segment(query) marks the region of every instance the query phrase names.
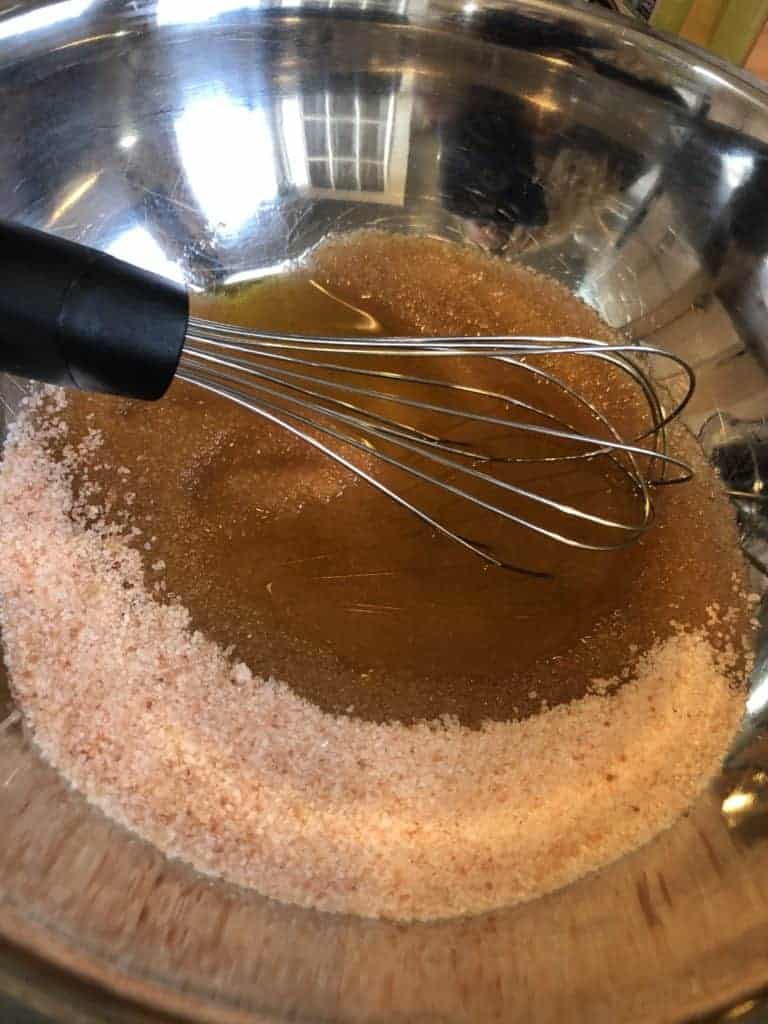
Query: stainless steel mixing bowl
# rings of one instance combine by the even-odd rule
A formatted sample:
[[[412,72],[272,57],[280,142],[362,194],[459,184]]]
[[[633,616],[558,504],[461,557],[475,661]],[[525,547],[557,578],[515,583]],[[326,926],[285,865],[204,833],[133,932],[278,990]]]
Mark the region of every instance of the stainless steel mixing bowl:
[[[687,421],[738,496],[745,546],[761,585],[766,533],[761,476],[766,464],[768,231],[768,95],[755,83],[636,25],[590,9],[537,0],[501,4],[445,0],[60,0],[50,3],[6,2],[0,16],[0,213],[106,249],[201,289],[270,273],[329,233],[371,224],[465,240],[554,275],[597,308],[610,324],[675,349],[697,367],[701,384]],[[473,919],[407,926],[311,913],[203,880],[180,863],[171,863],[84,804],[28,747],[6,693],[1,698],[0,797],[0,985],[18,1006],[35,1006],[51,1019],[156,1021],[162,1013],[202,1021],[325,1021],[438,1024],[677,1021],[736,1003],[768,983],[767,817],[768,763],[760,735],[768,681],[760,655],[742,733],[722,774],[683,821],[638,852],[546,899]],[[5,378],[0,393],[12,416],[19,386]]]

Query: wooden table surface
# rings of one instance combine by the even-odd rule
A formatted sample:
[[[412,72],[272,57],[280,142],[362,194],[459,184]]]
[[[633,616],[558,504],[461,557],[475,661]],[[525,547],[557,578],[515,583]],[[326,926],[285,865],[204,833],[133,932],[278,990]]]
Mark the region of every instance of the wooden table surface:
[[[768,25],[763,30],[754,47],[747,62],[746,66],[748,70],[766,80],[768,80]]]

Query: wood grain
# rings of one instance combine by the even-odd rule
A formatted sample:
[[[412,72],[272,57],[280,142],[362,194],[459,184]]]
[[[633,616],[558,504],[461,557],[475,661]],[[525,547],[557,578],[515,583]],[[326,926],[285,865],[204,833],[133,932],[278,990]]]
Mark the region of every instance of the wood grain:
[[[746,62],[746,69],[761,78],[768,80],[768,22],[758,37]]]

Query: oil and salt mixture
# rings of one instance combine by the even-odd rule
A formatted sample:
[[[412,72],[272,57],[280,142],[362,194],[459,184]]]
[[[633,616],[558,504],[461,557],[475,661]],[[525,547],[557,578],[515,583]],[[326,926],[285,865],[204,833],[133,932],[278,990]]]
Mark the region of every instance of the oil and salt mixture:
[[[700,459],[695,482],[658,495],[658,523],[637,545],[601,554],[565,548],[526,532],[512,538],[529,566],[554,572],[547,580],[487,567],[299,439],[241,408],[178,382],[165,400],[153,406],[79,394],[46,396],[23,416],[7,448],[0,478],[0,523],[8,550],[0,574],[4,641],[15,694],[39,748],[89,799],[170,854],[272,897],[328,910],[398,918],[429,918],[480,911],[539,895],[604,864],[649,838],[683,812],[715,770],[741,715],[750,612],[735,528],[719,483]],[[609,338],[605,324],[557,284],[449,243],[368,232],[327,242],[293,273],[198,300],[197,314],[272,331],[321,335],[547,333]],[[524,467],[520,481],[542,476],[550,498],[595,494],[598,512],[621,514],[625,494],[598,484],[590,462],[560,472]],[[616,382],[582,379],[617,416],[630,423],[637,410]],[[476,363],[461,368],[462,382],[499,388],[500,382]],[[676,430],[677,452],[693,458],[683,431]]]

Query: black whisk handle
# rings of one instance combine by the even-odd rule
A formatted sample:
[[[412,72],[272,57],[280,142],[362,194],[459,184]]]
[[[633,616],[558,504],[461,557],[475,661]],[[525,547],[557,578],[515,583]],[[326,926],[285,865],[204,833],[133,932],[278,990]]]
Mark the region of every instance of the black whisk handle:
[[[0,221],[0,371],[64,386],[148,400],[161,398],[175,374],[182,349],[189,317],[189,299],[184,287],[93,249],[17,224]]]

